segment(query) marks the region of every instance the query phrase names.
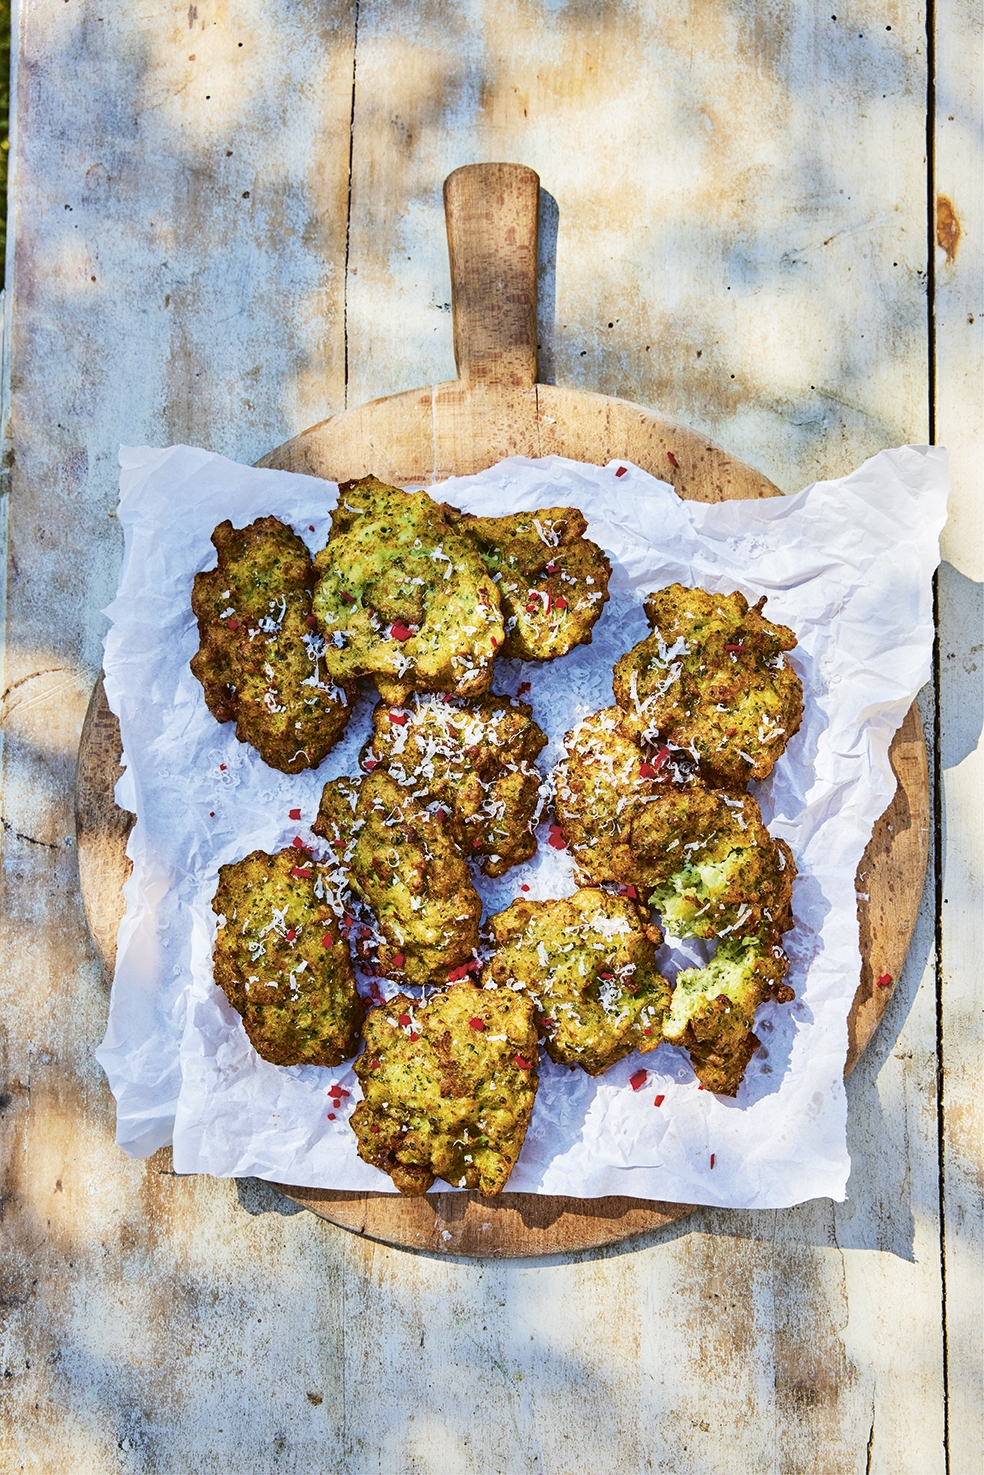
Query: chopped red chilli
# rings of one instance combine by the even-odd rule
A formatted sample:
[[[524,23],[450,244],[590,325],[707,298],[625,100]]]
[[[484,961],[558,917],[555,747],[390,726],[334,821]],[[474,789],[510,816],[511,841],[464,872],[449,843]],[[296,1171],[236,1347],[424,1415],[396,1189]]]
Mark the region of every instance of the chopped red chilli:
[[[530,888],[527,883],[521,883],[520,890],[524,892],[529,892]]]
[[[877,986],[881,988],[888,987],[893,981],[892,975],[887,973],[880,976],[877,980]]]
[[[553,822],[550,826],[548,838],[549,843],[551,847],[560,850],[566,849],[566,840],[560,826]]]
[[[531,684],[524,680],[517,689],[517,696],[521,696],[527,694],[531,689]]]
[[[412,1023],[411,1016],[405,1013],[398,1015],[398,1022],[401,1026],[406,1027]]]
[[[405,961],[404,955],[397,953],[392,956],[392,966],[396,968],[403,968]]]
[[[295,878],[307,880],[311,878],[312,872],[311,868],[294,867],[291,871],[291,876]]]
[[[725,649],[730,652],[742,652],[745,648],[743,643],[734,643],[732,644],[726,644]]]
[[[292,842],[292,847],[300,849],[307,849],[303,840],[300,836],[295,836]]]
[[[410,1042],[416,1042],[419,1038],[419,1032],[411,1032],[408,1038],[409,1038]]]
[[[389,720],[391,724],[400,725],[406,725],[408,718],[405,713],[399,713],[390,711],[389,716]]]
[[[299,809],[291,809],[289,812],[289,818],[295,821],[299,821],[301,818],[301,810]]]
[[[515,1065],[522,1069],[531,1069],[533,1065],[518,1054],[514,1056]]]
[[[633,900],[638,900],[638,894],[637,889],[633,884],[628,884],[623,886],[619,887],[619,894],[627,897]]]
[[[710,1168],[713,1169],[715,1165],[716,1154],[711,1153],[710,1158]]]
[[[648,1079],[648,1073],[645,1069],[640,1069],[631,1076],[629,1083],[634,1092],[640,1090],[646,1083]]]
[[[285,935],[285,939],[289,942],[295,940],[296,936],[296,931],[293,929],[289,929]]]
[[[355,601],[354,597],[346,591],[340,591],[340,600],[346,605],[353,605]]]
[[[554,607],[562,610],[567,608],[567,601],[565,597],[561,595],[556,597],[553,601]]]
[[[370,771],[379,765],[377,759],[370,757],[366,757],[363,761],[363,765],[365,769]]]
[[[234,631],[239,628],[239,621],[235,619],[231,618],[227,621],[227,625],[229,629]]]
[[[656,1096],[654,1102],[654,1106],[657,1108],[661,1107],[662,1104],[665,1099],[665,1094],[660,1094]]]
[[[478,1031],[484,1030],[485,1026],[484,1020],[478,1017],[473,1017],[469,1022],[471,1028]]]
[[[627,472],[627,468],[621,465],[615,472],[616,477],[624,476]]]
[[[640,767],[639,772],[639,776],[643,778],[651,778],[656,777],[657,771],[650,763],[644,762]]]
[[[393,639],[401,642],[411,638],[413,632],[404,622],[397,620],[392,625],[390,629],[390,634]]]
[[[315,629],[317,625],[316,617],[312,614],[308,614],[306,618],[306,623],[310,629]]]
[[[672,451],[667,451],[667,459],[674,468],[678,468],[680,463],[675,455]]]

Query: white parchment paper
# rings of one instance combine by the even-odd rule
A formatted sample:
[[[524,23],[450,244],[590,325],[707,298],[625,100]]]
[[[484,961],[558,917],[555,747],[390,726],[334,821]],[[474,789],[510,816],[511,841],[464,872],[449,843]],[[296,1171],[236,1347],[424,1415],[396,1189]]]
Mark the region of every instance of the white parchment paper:
[[[545,773],[561,755],[563,734],[584,716],[612,702],[612,663],[649,631],[641,605],[649,591],[672,582],[768,599],[766,615],[795,629],[800,642],[791,659],[805,682],[805,721],[768,781],[755,790],[770,830],[788,841],[796,857],[795,928],[785,939],[796,1002],[760,1008],[755,1027],[763,1043],[734,1102],[700,1090],[684,1051],[665,1045],[645,1057],[633,1055],[595,1080],[543,1060],[532,1125],[509,1189],[584,1197],[617,1194],[736,1207],[781,1207],[822,1195],[842,1200],[849,1169],[842,1074],[847,1042],[846,1020],[860,969],[854,877],[872,827],[895,791],[888,746],[917,690],[929,679],[933,632],[931,586],[947,495],[945,452],[931,447],[880,452],[847,478],[813,484],[795,497],[705,505],[680,501],[665,483],[624,462],[600,468],[556,458],[506,460],[488,471],[430,488],[436,498],[485,516],[563,504],[580,506],[612,562],[611,599],[589,645],[547,665],[500,662],[495,688],[512,695],[526,681],[535,716],[551,740],[538,762]],[[123,449],[120,507],[126,550],[105,653],[105,690],[121,725],[126,764],[117,802],[137,814],[107,1035],[97,1054],[118,1102],[118,1142],[130,1156],[143,1156],[172,1140],[177,1171],[259,1177],[306,1186],[393,1191],[390,1178],[358,1160],[348,1118],[361,1093],[351,1068],[277,1067],[259,1059],[210,973],[215,924],[210,905],[220,866],[260,847],[273,852],[297,836],[319,849],[309,830],[325,780],[356,769],[374,698],[361,699],[344,740],[317,769],[291,778],[270,768],[210,716],[188,663],[199,643],[190,603],[193,575],[216,562],[209,534],[227,516],[237,527],[274,513],[317,551],[326,541],[337,488],[319,479],[241,466],[203,450]],[[524,883],[532,899],[572,893],[571,857],[547,845],[544,825],[538,856],[494,882],[475,874],[487,914],[511,903]],[[668,976],[702,956],[693,942],[661,955]],[[327,1096],[333,1084],[351,1093],[336,1108]],[[640,1066],[648,1073],[641,1090],[629,1085]]]

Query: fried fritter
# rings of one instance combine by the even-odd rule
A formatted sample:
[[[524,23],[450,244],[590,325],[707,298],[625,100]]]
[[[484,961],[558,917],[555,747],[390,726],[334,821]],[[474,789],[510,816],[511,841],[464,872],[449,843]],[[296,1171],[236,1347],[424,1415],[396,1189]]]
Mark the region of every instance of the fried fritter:
[[[721,937],[740,930],[741,936],[768,927],[778,933],[789,929],[792,886],[797,871],[789,847],[766,831],[757,802],[750,796],[709,788],[683,771],[668,748],[648,758],[634,740],[631,725],[619,708],[608,708],[587,718],[564,739],[568,756],[554,771],[556,813],[579,873],[594,882],[632,885],[648,893],[649,904],[658,910],[673,936]]]
[[[657,753],[643,751],[628,716],[615,705],[588,716],[565,736],[566,757],[554,770],[553,779],[556,815],[575,861],[578,878],[583,881],[633,884],[640,879],[631,830],[645,807],[653,802],[672,783],[687,784],[691,765],[690,754],[666,747]]]
[[[374,731],[360,758],[366,770],[383,769],[425,803],[437,802],[448,810],[451,832],[466,857],[483,860],[482,869],[487,876],[500,876],[514,864],[531,858],[537,850],[534,829],[540,815],[542,778],[532,762],[548,741],[527,705],[505,697],[487,696],[467,706],[453,697],[419,696],[400,709],[379,703],[373,714]]]
[[[756,1008],[769,998],[785,1004],[795,996],[792,989],[783,982],[789,962],[775,937],[767,935],[724,939],[719,945],[712,961],[704,968],[683,970],[677,978],[663,1029],[666,1042],[687,1048],[697,1077],[706,1090],[732,1097],[736,1094],[751,1056],[760,1043],[752,1030]]]
[[[373,912],[384,941],[378,945],[378,960],[385,973],[400,975],[412,986],[445,985],[450,971],[468,964],[477,951],[481,904],[466,864],[452,838],[449,825],[381,769],[359,782],[354,810],[351,803],[355,782],[347,779],[327,784],[313,830],[338,848],[348,883]]]
[[[615,699],[648,741],[669,741],[691,749],[709,778],[739,786],[767,777],[802,720],[802,683],[784,656],[797,645],[794,631],[763,618],[764,595],[752,609],[740,593],[716,594],[675,584],[650,595],[643,606],[654,632],[615,664],[614,681]]]
[[[796,869],[788,844],[770,835],[762,822],[757,802],[748,794],[737,796],[696,784],[684,790],[668,785],[655,801],[641,809],[630,830],[640,879],[648,891],[648,903],[658,911],[667,930],[676,937],[720,938],[735,934],[743,937],[766,930],[777,935],[792,927],[791,902]]]
[[[239,861],[221,867],[212,909],[220,918],[213,958],[215,980],[241,1015],[250,1040],[260,1057],[278,1065],[308,1064],[331,1067],[354,1055],[365,1010],[357,993],[349,950],[340,935],[336,914],[338,877],[327,867],[313,861],[306,851],[291,847],[272,855],[258,849]]]
[[[191,605],[199,623],[200,647],[190,666],[203,687],[208,708],[219,722],[236,721],[236,738],[255,747],[267,764],[289,774],[318,765],[342,735],[351,712],[353,690],[333,681],[324,664],[324,641],[312,626],[313,561],[304,542],[289,528],[270,515],[238,530],[228,520],[216,527],[211,539],[219,554],[216,569],[195,575]]]
[[[587,887],[562,900],[540,901],[519,900],[487,922],[496,951],[486,965],[487,976],[500,985],[525,990],[536,1004],[537,1025],[551,1059],[561,1064],[578,1065],[587,1073],[596,1076],[636,1049],[645,1052],[655,1049],[662,1039],[663,1016],[670,1003],[670,987],[655,967],[655,950],[663,940],[659,929],[648,924],[631,900]]]
[[[315,559],[318,577],[313,604],[314,614],[325,637],[326,663],[337,681],[373,676],[385,700],[402,701],[414,690],[447,691],[466,696],[480,695],[490,685],[493,660],[505,641],[497,588],[474,546],[425,492],[407,492],[368,477],[341,485],[328,543]]]
[[[506,988],[488,991],[463,980],[422,1005],[403,994],[369,1013],[365,1026],[366,1049],[353,1066],[366,1096],[351,1116],[361,1159],[387,1172],[402,1194],[424,1194],[436,1178],[490,1196],[501,1192],[520,1153],[531,1116],[538,1082],[536,1033],[531,1000]]]
[[[493,518],[460,515],[459,527],[473,540],[497,586],[505,622],[505,656],[542,662],[565,654],[576,645],[590,643],[592,629],[607,602],[611,564],[601,548],[583,536],[588,523],[576,508],[557,507]]]

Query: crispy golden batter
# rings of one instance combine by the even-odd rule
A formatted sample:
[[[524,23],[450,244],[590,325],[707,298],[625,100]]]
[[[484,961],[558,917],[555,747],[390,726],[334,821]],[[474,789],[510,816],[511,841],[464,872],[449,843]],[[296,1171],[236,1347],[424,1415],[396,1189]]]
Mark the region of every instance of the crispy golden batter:
[[[504,655],[526,660],[545,661],[565,654],[578,644],[591,643],[591,631],[607,602],[611,564],[601,548],[583,536],[587,524],[581,512],[573,508],[556,507],[533,512],[522,512],[491,519],[462,514],[459,525],[475,543],[497,586],[502,605],[506,635]]]
[[[633,884],[640,878],[631,830],[642,811],[673,783],[686,784],[690,755],[666,748],[656,752],[642,750],[630,719],[617,705],[588,716],[565,736],[566,758],[557,765],[552,776],[557,817],[575,861],[577,875],[582,881]]]
[[[377,770],[359,783],[354,809],[351,804],[356,781],[344,779],[326,785],[318,818],[312,828],[337,849],[349,884],[372,910],[384,941],[378,945],[378,960],[384,972],[403,977],[410,986],[445,985],[450,972],[467,964],[476,954],[481,905],[466,864],[450,834],[448,824],[383,771]]]
[[[341,485],[329,541],[315,561],[318,574],[313,610],[325,638],[327,667],[338,682],[371,675],[387,701],[402,701],[414,690],[447,691],[467,696],[482,694],[490,684],[493,660],[505,640],[500,605],[495,584],[473,545],[425,492],[406,492],[369,477]]]
[[[769,998],[785,1004],[795,995],[783,981],[789,963],[775,936],[764,935],[722,940],[713,959],[705,968],[683,970],[677,978],[664,1026],[664,1037],[669,1043],[687,1048],[697,1077],[707,1090],[732,1097],[736,1094],[749,1061],[759,1042],[752,1029],[756,1008]]]
[[[360,1158],[388,1173],[402,1194],[424,1194],[438,1176],[453,1185],[491,1195],[501,1192],[520,1153],[531,1116],[538,1082],[536,1033],[531,1000],[507,989],[488,991],[462,981],[422,1005],[403,994],[369,1013],[365,1026],[366,1049],[354,1065],[365,1096],[352,1115]]]
[[[764,930],[776,935],[790,928],[792,890],[796,869],[789,846],[766,831],[757,802],[747,794],[735,796],[695,784],[684,790],[669,785],[653,803],[642,808],[630,832],[642,883],[647,887],[649,904],[659,911],[665,928],[675,936],[709,938],[757,934]]]
[[[796,646],[796,636],[789,628],[771,623],[761,615],[764,596],[751,610],[741,593],[716,594],[675,584],[650,595],[644,607],[654,632],[615,664],[614,681],[615,698],[648,741],[671,741],[692,751],[710,778],[740,786],[767,776],[802,720],[802,685],[783,654]]]
[[[587,717],[566,739],[567,757],[555,771],[556,811],[580,875],[596,882],[621,884],[657,910],[671,935],[722,939],[713,962],[704,970],[687,970],[679,975],[664,1038],[687,1047],[699,1078],[708,1089],[734,1095],[757,1041],[752,1033],[755,1008],[765,997],[792,998],[782,983],[787,964],[778,939],[792,924],[791,901],[796,869],[789,846],[769,835],[753,797],[710,788],[682,772],[678,753],[665,748],[649,756],[638,744],[631,720],[617,707]]]
[[[670,1005],[670,987],[655,967],[655,948],[663,941],[659,929],[648,925],[632,901],[587,887],[560,901],[519,901],[489,920],[488,926],[496,951],[487,964],[487,975],[500,985],[526,991],[536,1004],[538,1026],[551,1059],[561,1064],[576,1065],[595,1076],[636,1049],[649,1052],[661,1042],[664,1013]]]
[[[222,866],[212,908],[220,918],[213,960],[215,980],[242,1017],[249,1038],[260,1057],[279,1065],[308,1064],[333,1067],[354,1054],[364,1013],[347,947],[340,935],[335,911],[338,878],[329,868],[312,861],[306,851],[291,847],[271,855],[259,849],[237,862]]]
[[[580,874],[594,882],[636,886],[660,913],[667,928],[674,936],[721,937],[737,931],[741,936],[769,927],[777,933],[789,929],[792,886],[796,871],[789,847],[766,831],[755,799],[709,788],[695,780],[674,783],[675,767],[668,750],[647,757],[634,740],[631,726],[619,708],[608,708],[584,720],[565,740],[568,756],[554,772],[556,814]]]
[[[487,696],[470,705],[438,695],[419,696],[402,708],[380,703],[373,713],[374,732],[360,759],[368,772],[381,768],[426,804],[442,806],[448,813],[451,832],[466,857],[483,860],[484,874],[495,877],[536,853],[535,825],[541,808],[541,776],[532,762],[548,740],[532,718],[531,707],[505,697]]]
[[[351,711],[351,691],[333,681],[324,663],[324,641],[313,627],[311,598],[314,579],[314,564],[303,541],[275,517],[264,517],[240,530],[223,521],[211,535],[219,556],[216,569],[195,575],[192,602],[200,633],[200,647],[190,666],[204,688],[206,703],[218,722],[236,721],[236,738],[255,747],[267,764],[289,774],[317,766],[342,735]]]

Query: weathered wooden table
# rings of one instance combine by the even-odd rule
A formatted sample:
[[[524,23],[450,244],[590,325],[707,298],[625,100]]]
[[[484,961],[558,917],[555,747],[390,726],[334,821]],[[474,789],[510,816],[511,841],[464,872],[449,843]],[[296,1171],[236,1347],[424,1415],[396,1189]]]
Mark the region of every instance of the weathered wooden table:
[[[49,0],[22,8],[15,44],[14,265],[7,288],[10,499],[4,733],[3,1399],[2,1470],[342,1472],[346,1475],[514,1472],[975,1472],[980,1465],[980,1114],[976,1075],[980,925],[980,450],[974,439],[980,389],[979,25],[975,5],[938,0],[931,27],[915,8],[859,6],[839,18],[796,0],[777,16],[748,0],[607,7],[561,3],[439,6],[431,0],[138,8]],[[849,1083],[852,1174],[848,1201],[763,1214],[704,1211],[610,1251],[508,1263],[467,1261],[388,1248],[320,1221],[261,1185],[174,1177],[167,1154],[131,1163],[113,1145],[113,1105],[91,1054],[104,1029],[107,991],[79,909],[72,815],[75,753],[118,569],[116,443],[199,443],[248,462],[345,404],[454,376],[441,184],[453,167],[478,159],[516,159],[542,176],[539,377],[635,400],[701,429],[787,490],[848,470],[881,446],[933,438],[951,448],[955,492],[939,584],[941,638],[935,683],[923,695],[937,813],[930,877],[910,958],[886,1018]]]

